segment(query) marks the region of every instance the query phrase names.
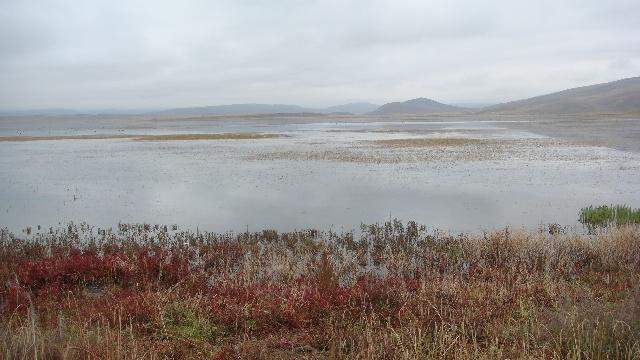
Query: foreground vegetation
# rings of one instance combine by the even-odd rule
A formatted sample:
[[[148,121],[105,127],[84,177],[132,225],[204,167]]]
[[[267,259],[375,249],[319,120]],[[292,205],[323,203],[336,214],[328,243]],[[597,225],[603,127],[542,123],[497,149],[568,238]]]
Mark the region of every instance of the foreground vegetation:
[[[239,234],[193,233],[146,225],[121,225],[117,231],[93,229],[82,224],[22,238],[3,230],[0,234],[0,312],[0,357],[9,358],[263,358],[616,358],[637,359],[640,355],[640,226],[613,227],[590,235],[566,234],[556,226],[535,232],[505,231],[484,234],[452,236],[432,231],[414,223],[391,222],[364,226],[358,234],[309,231],[280,233],[273,231]]]

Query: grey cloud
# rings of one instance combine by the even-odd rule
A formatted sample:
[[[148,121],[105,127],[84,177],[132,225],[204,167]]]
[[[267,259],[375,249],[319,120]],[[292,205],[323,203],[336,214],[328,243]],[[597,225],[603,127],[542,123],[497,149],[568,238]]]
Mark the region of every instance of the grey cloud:
[[[362,100],[381,102],[424,96],[451,102],[489,102],[511,100],[560,89],[640,75],[640,1],[494,1],[282,1],[86,1],[5,1],[0,14],[0,108],[69,107],[73,108],[144,107],[166,107],[248,102],[291,103],[312,106]]]

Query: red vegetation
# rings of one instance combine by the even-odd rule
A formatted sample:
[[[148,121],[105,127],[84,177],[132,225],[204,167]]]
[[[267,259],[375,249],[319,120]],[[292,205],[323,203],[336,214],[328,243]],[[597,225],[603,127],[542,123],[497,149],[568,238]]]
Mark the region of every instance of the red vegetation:
[[[126,226],[117,234],[74,227],[32,240],[18,239],[4,230],[1,234],[0,311],[4,327],[13,331],[4,334],[3,355],[20,356],[36,352],[79,357],[117,357],[123,353],[160,356],[216,358],[273,356],[277,358],[322,357],[466,357],[527,354],[536,357],[614,354],[627,356],[639,353],[640,305],[638,270],[640,235],[638,228],[626,228],[594,236],[503,232],[477,238],[433,235],[417,225],[396,222],[364,228],[358,240],[350,233],[340,235],[310,231],[281,234],[271,231],[238,235],[171,233],[162,227]],[[577,306],[597,309],[595,318],[582,319],[573,311]],[[627,327],[613,326],[623,320]]]

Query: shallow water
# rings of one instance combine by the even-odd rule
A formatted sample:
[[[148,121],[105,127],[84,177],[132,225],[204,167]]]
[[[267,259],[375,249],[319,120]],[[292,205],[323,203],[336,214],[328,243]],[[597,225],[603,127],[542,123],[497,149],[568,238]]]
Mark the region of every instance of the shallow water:
[[[536,227],[545,223],[575,225],[579,208],[592,204],[622,203],[640,208],[640,157],[627,134],[637,131],[639,121],[615,122],[616,126],[629,126],[629,130],[598,130],[598,126],[610,128],[611,122],[590,123],[584,133],[560,120],[544,119],[546,126],[537,119],[456,117],[406,118],[341,117],[263,117],[166,120],[140,118],[0,119],[0,136],[29,135],[152,134],[252,132],[282,134],[288,137],[271,139],[170,141],[137,142],[130,139],[0,142],[0,224],[16,231],[29,226],[54,226],[60,223],[85,221],[96,226],[113,226],[119,222],[175,223],[185,228],[220,231],[275,228],[281,231],[312,227],[337,230],[357,228],[361,222],[370,223],[395,218],[416,221],[452,231],[471,231],[512,226]],[[496,146],[412,147],[387,148],[376,145],[375,140],[426,138],[495,139]]]

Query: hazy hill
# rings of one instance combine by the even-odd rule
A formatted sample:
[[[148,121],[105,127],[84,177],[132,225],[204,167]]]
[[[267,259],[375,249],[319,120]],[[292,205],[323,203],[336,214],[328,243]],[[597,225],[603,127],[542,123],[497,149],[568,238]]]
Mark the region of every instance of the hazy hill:
[[[371,112],[371,114],[385,115],[392,114],[426,114],[439,113],[460,112],[464,112],[467,110],[462,108],[444,104],[427,98],[418,98],[402,102],[396,102],[388,103]]]
[[[0,116],[50,116],[73,115],[78,115],[83,113],[77,110],[72,109],[56,108],[52,108],[50,109],[36,109],[14,110],[0,110]]]
[[[348,104],[338,105],[325,108],[309,108],[295,105],[273,104],[238,104],[198,107],[194,107],[170,109],[158,112],[159,114],[180,115],[244,115],[267,114],[284,114],[293,113],[297,114],[306,113],[322,113],[326,114],[333,113],[342,113],[363,114],[375,110],[379,105],[367,103],[350,103]]]
[[[575,88],[522,100],[505,103],[485,108],[482,112],[525,114],[568,114],[591,113],[621,113],[640,112],[640,77],[634,77],[606,83]]]
[[[326,113],[342,113],[363,114],[371,112],[377,109],[379,105],[363,102],[359,102],[357,103],[350,103],[341,105],[331,106],[321,110],[321,112]]]
[[[200,107],[194,107],[170,109],[158,112],[159,114],[176,115],[251,115],[260,114],[291,113],[306,113],[313,112],[315,110],[294,105],[272,104],[233,104],[229,105],[210,106]]]

